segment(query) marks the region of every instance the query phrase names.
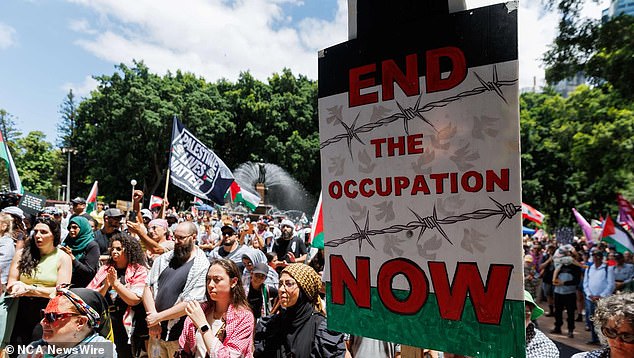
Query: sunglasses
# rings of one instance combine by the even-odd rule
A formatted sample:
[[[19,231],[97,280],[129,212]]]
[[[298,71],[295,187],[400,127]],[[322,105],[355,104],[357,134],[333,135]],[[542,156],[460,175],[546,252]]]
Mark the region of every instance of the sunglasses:
[[[67,317],[75,316],[79,316],[79,314],[77,313],[66,313],[46,312],[43,308],[40,312],[41,316],[42,319],[47,320],[48,324],[52,324],[56,321]]]
[[[617,337],[622,341],[626,343],[630,344],[634,343],[634,334],[632,333],[619,333],[615,330],[610,328],[604,327],[603,326],[601,330],[603,334],[603,335],[611,339],[616,339]]]

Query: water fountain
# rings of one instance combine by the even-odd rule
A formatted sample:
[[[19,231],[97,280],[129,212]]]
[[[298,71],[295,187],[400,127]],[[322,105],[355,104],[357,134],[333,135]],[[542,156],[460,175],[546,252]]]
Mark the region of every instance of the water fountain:
[[[235,179],[240,186],[252,192],[257,192],[262,199],[260,205],[254,213],[258,215],[266,214],[279,215],[285,212],[304,212],[310,218],[315,208],[316,202],[315,198],[306,191],[302,185],[287,172],[277,165],[269,163],[261,163],[245,162],[233,171]]]

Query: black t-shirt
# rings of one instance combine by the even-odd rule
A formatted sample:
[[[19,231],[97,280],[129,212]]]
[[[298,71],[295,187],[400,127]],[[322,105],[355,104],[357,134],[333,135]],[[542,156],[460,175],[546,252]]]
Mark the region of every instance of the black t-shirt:
[[[273,251],[276,253],[278,260],[283,261],[289,262],[287,253],[292,252],[295,256],[297,258],[307,253],[307,250],[303,240],[295,236],[294,236],[289,240],[285,240],[281,238],[277,239],[273,247]]]
[[[252,285],[250,285],[247,297],[250,306],[256,320],[262,316],[263,298],[262,290],[265,289],[266,285],[262,284],[259,289],[255,289]],[[269,286],[267,293],[267,298],[269,301],[273,300],[277,297],[278,293],[277,289]]]
[[[157,312],[161,312],[174,306],[178,297],[183,290],[187,281],[187,277],[194,263],[193,258],[181,266],[175,269],[168,265],[159,276],[158,283],[158,291],[155,298],[155,305]],[[161,339],[168,341],[178,340],[183,328],[185,317],[181,317],[179,321],[170,331],[169,337],[167,337],[167,327],[168,321],[161,322],[162,328]]]
[[[119,230],[116,230],[109,234],[106,234],[101,231],[103,230],[97,230],[93,231],[94,236],[94,240],[96,241],[99,246],[100,251],[100,255],[109,255],[108,246],[109,248],[109,240],[114,234],[119,232]]]

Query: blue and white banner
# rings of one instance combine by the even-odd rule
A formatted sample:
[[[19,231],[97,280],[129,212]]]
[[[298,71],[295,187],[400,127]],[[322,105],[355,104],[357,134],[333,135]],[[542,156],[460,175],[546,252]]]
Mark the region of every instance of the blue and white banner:
[[[233,175],[230,170],[225,164],[213,151],[209,149],[181,124],[178,118],[174,117],[173,125],[170,160],[171,180],[173,184],[199,198],[210,200],[219,204],[224,204],[224,195],[234,179]]]

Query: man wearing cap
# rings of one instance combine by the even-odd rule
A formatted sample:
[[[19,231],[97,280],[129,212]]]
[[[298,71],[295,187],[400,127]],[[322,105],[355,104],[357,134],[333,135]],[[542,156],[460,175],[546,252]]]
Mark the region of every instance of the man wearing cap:
[[[149,209],[143,209],[141,210],[141,214],[143,221],[143,222],[146,227],[150,224],[148,223],[154,219],[154,217],[152,213]]]
[[[265,282],[268,276],[270,270],[268,265],[265,263],[256,263],[250,273],[250,281],[246,290],[247,295],[247,299],[256,320],[261,317],[270,315],[273,307],[273,303],[277,297],[278,291],[275,285],[266,285]]]
[[[71,200],[72,208],[72,214],[71,218],[78,215],[85,213],[86,205],[86,200],[81,197],[77,197]]]
[[[226,225],[221,228],[222,237],[221,240],[221,244],[212,250],[209,255],[209,260],[212,261],[215,259],[222,258],[229,259],[235,262],[239,268],[239,272],[243,272],[244,266],[242,259],[243,255],[250,250],[247,246],[240,244],[238,240],[238,233],[236,228],[230,225]]]
[[[186,315],[185,309],[189,301],[205,301],[207,273],[210,263],[203,251],[197,248],[194,243],[197,235],[197,226],[191,222],[179,223],[174,232],[175,244],[174,250],[166,252],[156,259],[148,275],[143,296],[143,303],[147,313],[146,321],[150,330],[150,358],[159,358],[154,355],[155,347],[160,350],[160,357],[173,357],[179,348],[178,340],[182,331]]]
[[[100,250],[101,259],[109,259],[109,253],[108,249],[109,243],[109,239],[116,233],[120,232],[120,227],[121,221],[124,215],[119,209],[115,208],[111,208],[104,212],[104,225],[102,229],[94,231],[94,240],[98,243]]]
[[[292,221],[287,219],[284,219],[281,224],[282,235],[275,242],[272,250],[277,256],[277,267],[278,273],[288,264],[297,262],[302,264],[306,259],[307,255],[307,251],[304,240],[294,235],[294,225]]]
[[[537,320],[545,311],[535,303],[530,293],[525,290],[524,292],[525,310],[526,345],[526,358],[559,358],[560,354],[556,345],[546,335],[536,328],[533,322]]]
[[[590,329],[592,340],[586,343],[596,345],[600,344],[598,336],[594,329],[594,322],[588,318],[593,317],[597,301],[612,294],[615,288],[614,267],[608,267],[607,263],[603,262],[604,252],[595,246],[590,252],[592,258],[592,262],[585,271],[583,285],[585,296],[585,305],[586,323]]]

